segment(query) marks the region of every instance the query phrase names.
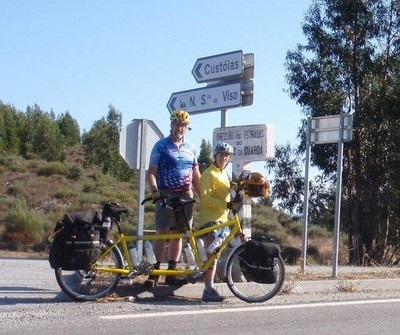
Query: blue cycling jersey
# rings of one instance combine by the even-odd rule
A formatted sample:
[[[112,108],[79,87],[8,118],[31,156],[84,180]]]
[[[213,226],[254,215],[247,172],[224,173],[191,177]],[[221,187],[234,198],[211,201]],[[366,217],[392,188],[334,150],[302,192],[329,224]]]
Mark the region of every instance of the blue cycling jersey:
[[[192,188],[193,170],[198,164],[195,147],[192,143],[185,141],[179,148],[172,142],[171,135],[156,142],[151,152],[150,159],[150,165],[158,165],[157,187],[161,190],[180,191],[187,191]]]

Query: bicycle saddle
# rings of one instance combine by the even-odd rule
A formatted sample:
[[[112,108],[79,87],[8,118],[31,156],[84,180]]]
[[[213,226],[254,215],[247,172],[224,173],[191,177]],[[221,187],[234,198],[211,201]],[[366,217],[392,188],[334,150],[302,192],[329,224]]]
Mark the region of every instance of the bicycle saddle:
[[[129,209],[125,207],[121,207],[119,204],[115,203],[106,203],[103,207],[103,211],[102,209],[103,215],[108,216],[119,215],[123,213],[128,213]]]

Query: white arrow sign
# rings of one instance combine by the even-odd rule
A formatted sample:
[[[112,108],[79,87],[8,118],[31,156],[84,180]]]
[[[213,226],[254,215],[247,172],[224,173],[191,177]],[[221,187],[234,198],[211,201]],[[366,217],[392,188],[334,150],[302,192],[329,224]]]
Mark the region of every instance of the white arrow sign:
[[[242,100],[242,82],[232,82],[225,84],[215,86],[196,89],[173,93],[170,98],[167,104],[167,108],[171,112],[178,109],[183,109],[192,114],[197,114],[205,112],[213,111],[237,107],[241,106]]]
[[[243,76],[244,71],[244,67],[243,54],[242,50],[235,51],[226,53],[197,59],[197,60],[192,70],[192,73],[197,83],[201,83],[214,81],[218,80],[239,79]]]

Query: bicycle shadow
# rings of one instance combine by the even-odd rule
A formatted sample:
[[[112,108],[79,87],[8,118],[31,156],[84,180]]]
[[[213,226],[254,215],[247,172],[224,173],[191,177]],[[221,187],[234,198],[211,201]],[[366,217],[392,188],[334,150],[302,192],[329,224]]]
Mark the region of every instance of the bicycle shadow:
[[[171,295],[172,296],[168,296],[160,297],[162,296],[145,297],[137,296],[133,302],[137,304],[152,304],[157,303],[157,305],[175,305],[190,306],[203,304],[201,298],[197,298],[181,296]]]
[[[163,304],[168,305],[168,304],[191,305],[197,305],[202,303],[201,297],[190,297],[181,295],[177,295],[175,292],[181,288],[178,286],[173,286],[163,285],[157,286],[150,288],[143,285],[137,285],[132,286],[126,286],[128,287],[121,286],[116,289],[115,292],[119,297],[126,297],[124,298],[133,297],[133,303],[152,303],[157,302],[157,304]]]
[[[55,292],[47,289],[43,289],[34,287],[18,286],[0,286],[0,305],[6,305],[29,304],[44,304],[64,302],[69,302],[72,300],[62,292]]]

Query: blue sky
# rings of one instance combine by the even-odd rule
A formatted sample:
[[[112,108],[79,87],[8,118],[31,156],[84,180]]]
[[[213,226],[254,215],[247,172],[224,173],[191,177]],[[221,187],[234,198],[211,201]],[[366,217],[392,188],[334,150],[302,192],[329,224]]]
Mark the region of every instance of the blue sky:
[[[258,124],[274,124],[277,144],[297,143],[296,135],[302,116],[300,109],[283,90],[287,88],[284,63],[287,51],[295,48],[297,43],[304,43],[301,25],[305,13],[313,0],[289,0],[217,1],[213,0],[193,1],[75,0],[64,1],[44,0],[0,0],[0,100],[13,106],[22,111],[36,103],[45,111],[53,110],[57,115],[69,111],[83,129],[89,130],[95,121],[107,115],[109,103],[123,114],[123,127],[133,119],[152,119],[165,135],[169,130],[169,117],[166,105],[172,93],[206,86],[196,82],[191,72],[198,58],[239,50],[255,54],[254,101],[252,106],[236,108],[228,110],[227,126]],[[193,116],[192,130],[187,137],[198,146],[203,138],[212,141],[212,131],[221,124],[220,111]]]

